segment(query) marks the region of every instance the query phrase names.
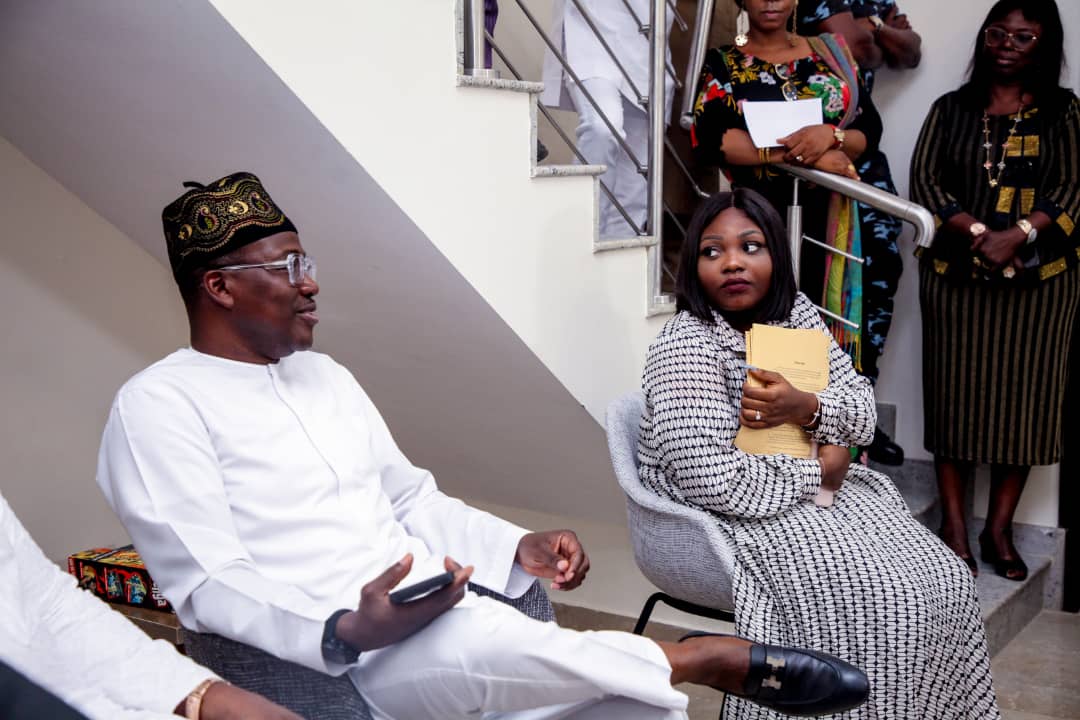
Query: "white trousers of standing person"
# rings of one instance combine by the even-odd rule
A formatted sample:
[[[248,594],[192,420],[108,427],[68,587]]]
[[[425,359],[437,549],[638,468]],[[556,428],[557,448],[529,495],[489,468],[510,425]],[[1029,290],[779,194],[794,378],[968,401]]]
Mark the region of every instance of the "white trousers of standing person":
[[[362,653],[357,666],[348,673],[377,720],[450,720],[456,718],[484,718],[488,720],[597,720],[604,718],[667,720],[686,720],[687,696],[670,686],[671,667],[659,645],[644,637],[622,632],[594,631],[579,632],[535,620],[502,603],[469,592],[459,604],[407,639],[382,649]]]
[[[580,118],[576,132],[577,146],[589,164],[601,164],[608,167],[601,179],[640,230],[644,230],[647,217],[647,181],[645,176],[637,172],[637,167],[584,94],[572,81],[568,81],[567,90]],[[648,165],[649,116],[644,109],[628,100],[620,91],[618,85],[610,79],[601,76],[581,80],[584,87],[642,164]],[[599,195],[599,234],[601,239],[623,239],[635,237],[637,233],[601,189]]]

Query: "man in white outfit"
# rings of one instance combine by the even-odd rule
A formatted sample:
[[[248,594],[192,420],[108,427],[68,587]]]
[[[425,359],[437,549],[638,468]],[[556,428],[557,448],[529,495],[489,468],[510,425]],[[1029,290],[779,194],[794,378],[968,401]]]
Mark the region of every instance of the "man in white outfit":
[[[648,166],[649,113],[638,99],[649,95],[649,38],[640,31],[639,20],[646,25],[650,22],[650,0],[629,0],[633,15],[622,0],[590,0],[582,3],[597,29],[626,71],[624,76],[572,0],[556,0],[553,11],[554,22],[552,36],[585,89],[643,166]],[[578,111],[579,121],[576,132],[577,146],[589,164],[604,164],[608,170],[600,177],[638,228],[644,231],[647,218],[647,181],[583,92],[564,71],[554,54],[548,51],[545,57],[543,77],[545,88],[540,100],[545,105]],[[602,190],[599,196],[599,234],[601,239],[624,239],[634,237],[637,233]],[[672,77],[665,72],[666,85],[664,115],[666,124],[670,118],[673,92]],[[667,27],[670,32],[673,15],[669,10]],[[670,61],[670,53],[665,46],[665,57]]]
[[[229,686],[213,673],[186,658],[165,640],[153,640],[98,598],[78,588],[74,578],[49,561],[24,528],[5,499],[0,494],[0,575],[4,580],[0,590],[0,718],[7,720],[54,720],[86,717],[103,720],[162,720],[178,716],[203,720],[256,717],[268,720],[300,720],[298,716],[244,690]]]
[[[802,698],[837,667],[796,651],[754,645],[742,639],[709,637],[664,644],[626,633],[570,631],[531,619],[504,604],[464,591],[467,580],[513,598],[525,592],[537,577],[551,578],[555,588],[575,588],[588,572],[588,560],[573,531],[532,533],[440,493],[429,472],[413,466],[399,451],[377,410],[347,370],[311,348],[317,318],[315,269],[294,228],[253,174],[237,173],[205,186],[197,184],[162,212],[170,258],[188,312],[192,343],[137,374],[117,393],[102,440],[97,480],[185,627],[218,634],[333,676],[346,672],[377,718],[446,719],[505,712],[521,718],[611,717],[613,702],[622,718],[685,718],[686,697],[671,684],[688,681],[760,697],[762,680],[777,678],[762,653],[787,659],[786,692]],[[454,573],[450,585],[416,601],[396,605],[388,600],[390,590],[444,571]]]

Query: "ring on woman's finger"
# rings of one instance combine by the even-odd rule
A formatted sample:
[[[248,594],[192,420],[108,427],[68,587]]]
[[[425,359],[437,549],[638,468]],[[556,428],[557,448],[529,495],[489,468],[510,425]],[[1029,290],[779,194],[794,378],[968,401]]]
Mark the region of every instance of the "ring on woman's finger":
[[[755,421],[756,421],[760,422],[762,418],[761,412],[758,410],[756,411],[755,412]]]

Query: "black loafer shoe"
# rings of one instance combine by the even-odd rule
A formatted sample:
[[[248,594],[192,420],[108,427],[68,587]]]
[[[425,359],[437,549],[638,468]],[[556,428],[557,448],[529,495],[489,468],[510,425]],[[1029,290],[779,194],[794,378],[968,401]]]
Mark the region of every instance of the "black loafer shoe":
[[[792,716],[813,716],[834,714],[857,707],[867,700],[870,690],[868,678],[864,672],[839,658],[817,651],[752,643],[750,667],[744,683],[742,696],[764,707]],[[699,632],[687,635],[683,639],[715,634]]]
[[[904,463],[904,450],[890,438],[880,427],[876,427],[872,442],[866,449],[870,460],[883,465],[898,466]]]
[[[830,655],[811,650],[754,644],[751,649],[751,664],[744,688],[745,696],[760,705],[789,715],[804,716],[824,715],[842,712],[858,706],[865,702],[869,694],[869,682],[865,673],[848,663]]]

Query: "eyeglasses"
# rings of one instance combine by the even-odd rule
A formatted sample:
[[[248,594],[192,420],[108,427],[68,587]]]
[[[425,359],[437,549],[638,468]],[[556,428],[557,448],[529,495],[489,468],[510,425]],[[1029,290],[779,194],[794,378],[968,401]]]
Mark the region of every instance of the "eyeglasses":
[[[285,259],[271,262],[251,264],[242,264],[211,268],[211,270],[228,271],[234,271],[261,268],[269,270],[288,269],[289,284],[295,287],[300,285],[306,277],[315,282],[317,270],[315,259],[309,255],[297,253],[289,253]]]
[[[783,97],[788,101],[794,101],[798,99],[798,91],[790,79],[791,71],[789,64],[773,64],[774,70],[777,77],[783,81],[781,88]]]
[[[989,47],[1001,47],[1008,39],[1014,48],[1019,51],[1025,51],[1031,49],[1038,40],[1038,36],[1032,33],[1023,31],[1016,33],[1012,33],[1005,30],[1003,28],[991,26],[985,30],[985,44]]]

